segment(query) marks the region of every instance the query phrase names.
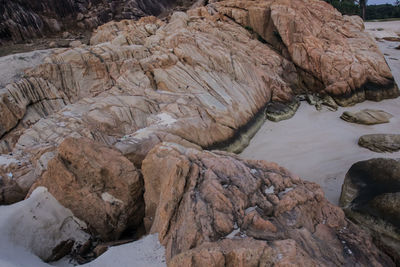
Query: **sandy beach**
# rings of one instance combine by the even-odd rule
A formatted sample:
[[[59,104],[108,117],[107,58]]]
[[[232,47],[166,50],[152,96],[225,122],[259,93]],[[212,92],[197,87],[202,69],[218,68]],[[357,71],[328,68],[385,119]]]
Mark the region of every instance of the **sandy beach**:
[[[248,147],[240,154],[241,158],[264,160],[278,163],[303,179],[320,184],[324,191],[327,199],[334,204],[338,204],[342,184],[346,173],[353,164],[359,161],[377,157],[400,158],[400,151],[395,153],[375,153],[357,145],[359,137],[366,134],[381,133],[387,133],[391,134],[400,133],[400,98],[378,102],[367,101],[352,107],[340,108],[333,112],[324,107],[321,111],[317,111],[314,107],[303,101],[294,117],[288,120],[277,122],[266,121],[251,141]],[[76,262],[67,256],[56,262],[44,263],[37,255],[41,255],[41,258],[49,258],[42,255],[47,255],[55,245],[61,238],[57,236],[61,231],[61,226],[66,228],[65,235],[76,234],[82,242],[87,240],[87,233],[82,234],[83,230],[79,221],[74,221],[73,212],[63,206],[44,187],[39,187],[26,199],[17,203],[0,206],[0,253],[0,267],[18,267],[22,266],[49,267],[53,266],[66,267],[76,266]],[[280,233],[287,233],[289,229],[293,229],[293,233],[299,229],[306,229],[302,226],[303,220],[313,226],[318,225],[325,229],[331,229],[332,236],[339,236],[335,229],[330,227],[322,217],[318,224],[309,210],[315,211],[314,207],[320,208],[327,207],[328,212],[336,209],[342,214],[340,208],[334,207],[325,201],[314,204],[319,206],[311,206],[301,211],[305,218],[313,218],[309,220],[298,219],[299,224],[294,220],[284,218],[279,220],[288,224],[287,228],[280,226],[276,228],[272,223],[258,215],[258,209],[262,210],[262,205],[252,204],[252,207],[242,209],[241,213],[234,211],[238,206],[239,200],[231,203],[234,209],[228,211],[229,216],[236,219],[231,223],[235,229],[231,234],[218,238],[219,232],[215,231],[217,238],[211,242],[217,243],[223,239],[254,237],[245,235],[233,236],[242,232],[241,226],[237,224],[238,220],[233,214],[243,214],[252,221],[255,217],[265,229],[261,231],[274,233],[274,235],[253,239],[257,242],[264,240],[266,245],[275,242],[273,250],[277,250],[276,259],[281,260],[283,254],[298,251],[299,256],[302,252],[301,248],[306,246],[322,248],[321,252],[325,247],[317,246],[313,239],[302,238],[299,242],[295,243],[296,236],[280,240]],[[167,260],[165,254],[168,249],[168,242],[163,242],[167,245],[167,250],[160,244],[158,236],[153,234],[131,243],[113,247],[93,261],[81,266],[87,267],[126,266],[167,266]],[[0,91],[4,90],[5,85],[18,79],[24,75],[24,69],[40,64],[52,50],[42,50],[28,53],[12,55],[0,58],[0,68],[2,72],[0,76]],[[366,108],[383,110],[394,115],[390,122],[385,124],[369,126],[355,124],[344,121],[339,118],[344,111],[358,111]],[[376,41],[389,65],[398,84],[400,84],[400,50],[395,49],[400,42]],[[400,21],[392,21],[390,22],[372,22],[366,23],[366,29],[373,38],[392,37],[399,36],[400,26]],[[288,188],[278,192],[278,187],[268,184],[268,188],[256,189],[265,196],[277,199],[297,191],[295,187],[301,182],[284,186]],[[159,113],[156,117],[158,125],[172,126],[177,120],[166,113]],[[346,247],[350,252],[346,257],[351,258],[352,251],[345,245],[345,241],[337,239],[334,243],[329,239],[325,246],[332,246],[338,243],[338,255],[343,253]],[[0,166],[6,166],[19,163],[9,154],[0,156]],[[257,244],[255,249],[251,250],[246,254],[246,242],[236,253],[243,255],[249,255],[250,259],[256,255],[255,251],[261,247]],[[241,173],[233,177],[250,177],[252,173],[255,182],[263,176],[258,173],[256,169],[248,169],[246,176]],[[183,190],[178,204],[189,208],[191,202],[185,202],[184,193],[191,197],[190,191]],[[211,195],[227,191],[234,187],[222,182],[219,191],[211,191]],[[181,212],[178,208],[170,210],[176,211],[176,216],[189,217],[186,212]],[[174,225],[176,218],[171,216],[168,222],[168,227],[180,227]],[[116,202],[111,205],[119,205],[118,199],[104,199],[101,193],[102,199],[106,202]],[[220,218],[221,224],[225,227],[228,216]],[[196,225],[197,221],[188,223],[182,219],[182,225]],[[212,225],[217,221],[216,216],[204,219],[212,221]],[[158,155],[154,153],[154,162],[162,162]],[[197,236],[188,230],[188,234],[181,234],[185,237]],[[248,191],[240,194],[251,197],[253,191]],[[124,106],[115,106],[110,105],[120,112]],[[174,173],[179,171],[166,171],[162,169],[159,173]],[[282,184],[286,184],[288,179],[280,177]],[[151,168],[165,165],[159,164],[151,164]],[[273,208],[267,207],[272,212],[263,214],[272,215]],[[99,102],[99,105],[109,105],[107,102]],[[168,155],[173,148],[165,149]],[[201,168],[199,172],[202,176],[205,171]],[[212,162],[207,157],[203,162]],[[13,174],[9,172],[7,176],[13,178]],[[141,196],[145,190],[144,186],[140,192]],[[211,208],[214,198],[210,198]],[[310,253],[310,258],[318,256]],[[110,165],[109,160],[103,166]],[[310,199],[314,199],[314,195],[310,194]],[[73,177],[73,172],[66,172]],[[170,191],[177,191],[174,186]],[[106,171],[101,170],[102,176]],[[182,188],[187,187],[183,182]],[[177,100],[185,101],[181,97]],[[201,218],[208,217],[201,214]],[[199,244],[206,239],[199,240]],[[97,117],[106,117],[102,114]],[[310,244],[302,240],[307,241],[311,240]],[[153,157],[148,161],[152,163]],[[271,252],[260,250],[264,253]],[[140,170],[143,176],[145,172]],[[174,201],[168,201],[168,205]],[[227,166],[224,161],[223,167]],[[315,192],[310,189],[309,193]],[[328,216],[333,213],[327,212]],[[135,75],[132,79],[137,79]],[[92,101],[97,101],[100,97]],[[184,154],[179,154],[182,158]],[[176,165],[175,161],[170,161]],[[118,174],[118,179],[122,176]],[[154,184],[146,182],[152,186]],[[117,217],[119,222],[121,217]],[[292,250],[289,245],[293,245]],[[278,251],[281,247],[283,251]],[[317,232],[314,236],[318,237]],[[211,181],[220,181],[216,179]],[[255,215],[251,217],[250,213]]]
[[[273,161],[285,167],[305,180],[313,181],[321,185],[327,197],[332,203],[337,204],[340,196],[342,184],[346,173],[353,164],[359,161],[377,157],[400,158],[400,152],[392,153],[376,153],[358,146],[358,138],[363,135],[377,133],[399,133],[400,125],[400,99],[377,102],[367,101],[352,107],[342,108],[335,112],[326,110],[318,111],[304,101],[293,118],[279,123],[267,121],[251,141],[249,146],[241,153],[241,157],[246,158]],[[390,123],[371,126],[367,126],[349,123],[340,119],[341,114],[345,111],[358,111],[366,108],[383,110],[394,115]],[[400,50],[393,49],[400,44],[396,42],[381,41],[377,42],[387,61],[398,84],[400,84]],[[400,21],[393,21],[389,22],[366,22],[367,32],[392,34],[396,29],[400,31]],[[372,29],[384,28],[386,30],[378,31]]]

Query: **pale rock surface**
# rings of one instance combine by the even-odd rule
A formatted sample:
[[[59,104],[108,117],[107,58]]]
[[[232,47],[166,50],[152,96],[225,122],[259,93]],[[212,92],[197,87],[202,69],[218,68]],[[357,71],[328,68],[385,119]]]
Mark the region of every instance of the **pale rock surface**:
[[[71,249],[86,242],[90,236],[83,230],[86,230],[86,224],[74,216],[71,211],[62,206],[44,187],[40,187],[33,191],[29,198],[21,202],[8,206],[0,206],[0,232],[1,236],[0,247],[0,265],[7,266],[7,262],[19,262],[25,266],[22,262],[26,252],[31,252],[46,261],[60,259],[55,256],[61,257],[70,252]],[[62,250],[63,245],[70,247],[65,249],[64,254],[56,254]],[[30,264],[34,264],[35,260],[32,260]],[[22,255],[18,255],[18,250]]]
[[[43,186],[47,187],[50,193],[63,205],[68,208],[79,218],[87,223],[90,230],[95,234],[99,234],[101,239],[106,241],[118,239],[123,231],[130,228],[136,227],[141,223],[144,213],[142,196],[143,192],[142,181],[134,165],[119,152],[101,144],[97,144],[91,140],[68,138],[58,147],[58,155],[48,162],[47,169],[32,188]]]
[[[263,161],[242,160],[232,154],[215,151],[201,151],[169,143],[162,143],[151,150],[143,162],[142,168],[145,185],[146,216],[144,222],[150,233],[158,233],[160,241],[166,248],[166,259],[170,266],[261,266],[276,265],[281,267],[293,262],[300,266],[313,266],[330,265],[353,266],[357,263],[366,266],[394,266],[393,262],[373,245],[371,238],[358,227],[346,220],[343,211],[326,200],[322,190],[317,184],[303,181],[276,164]]]

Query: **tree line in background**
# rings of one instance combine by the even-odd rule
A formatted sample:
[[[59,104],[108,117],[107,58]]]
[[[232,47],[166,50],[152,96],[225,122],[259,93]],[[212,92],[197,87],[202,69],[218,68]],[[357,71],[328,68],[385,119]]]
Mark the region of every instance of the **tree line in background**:
[[[368,0],[324,0],[331,4],[343,14],[350,15],[357,15],[361,16],[364,20],[385,19],[396,18],[400,18],[400,0],[396,0],[394,5],[389,4],[373,5],[367,5]]]

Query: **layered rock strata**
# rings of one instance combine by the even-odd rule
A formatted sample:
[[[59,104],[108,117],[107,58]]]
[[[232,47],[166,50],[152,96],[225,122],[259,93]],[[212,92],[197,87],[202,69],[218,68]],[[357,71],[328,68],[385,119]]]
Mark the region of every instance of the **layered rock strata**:
[[[367,36],[356,19],[342,16],[327,5],[318,1],[298,0],[294,6],[289,0],[265,1],[225,1],[192,10],[187,13],[177,12],[166,22],[148,16],[136,22],[132,21],[111,22],[98,28],[92,36],[90,46],[83,45],[72,49],[57,49],[42,64],[27,71],[24,79],[0,89],[0,153],[13,153],[12,159],[21,164],[7,165],[5,173],[11,173],[13,180],[8,182],[14,192],[27,193],[26,188],[19,188],[22,175],[29,186],[44,171],[39,162],[43,154],[53,151],[67,137],[85,137],[116,147],[139,168],[143,159],[151,148],[163,141],[173,142],[196,148],[227,148],[232,151],[238,151],[249,138],[243,138],[237,145],[230,146],[243,131],[250,130],[250,137],[262,120],[267,106],[292,103],[299,92],[316,91],[322,96],[327,94],[348,99],[347,105],[366,99],[346,98],[352,93],[361,91],[369,80],[380,86],[377,94],[363,93],[376,100],[397,96],[397,88],[392,82],[390,71],[372,39]],[[294,26],[299,24],[299,18],[311,23],[303,30]],[[323,31],[313,20],[326,24],[327,31]],[[294,40],[284,35],[286,30],[298,39]],[[332,31],[331,24],[340,29],[338,34]],[[296,16],[285,16],[288,9]],[[307,50],[306,56],[297,56]],[[320,63],[316,58],[324,59]]]
[[[1,214],[0,225],[1,233],[2,237],[0,243],[0,254],[1,262],[5,261],[4,266],[17,266],[11,263],[15,261],[16,253],[20,252],[22,247],[26,251],[33,253],[45,261],[56,261],[73,251],[77,249],[89,240],[90,236],[86,231],[88,226],[82,221],[75,217],[72,212],[64,207],[50,194],[46,188],[40,187],[33,191],[30,197],[22,202],[7,206],[0,207]],[[27,263],[18,266],[27,265]]]

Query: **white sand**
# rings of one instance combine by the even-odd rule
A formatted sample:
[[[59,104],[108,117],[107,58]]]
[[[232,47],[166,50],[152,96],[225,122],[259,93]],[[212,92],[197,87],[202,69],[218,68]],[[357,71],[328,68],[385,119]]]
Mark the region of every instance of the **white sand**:
[[[346,173],[353,164],[359,161],[377,157],[400,158],[400,152],[392,153],[376,153],[358,146],[358,138],[364,134],[381,133],[400,133],[400,99],[388,100],[377,103],[368,101],[349,108],[341,108],[336,112],[325,111],[319,112],[313,107],[303,102],[295,116],[289,120],[276,123],[267,121],[262,127],[241,155],[242,158],[259,159],[275,162],[287,168],[304,179],[320,184],[325,192],[327,199],[338,205],[342,184]],[[382,109],[394,115],[390,123],[371,126],[366,126],[349,123],[339,119],[343,111],[357,111],[365,108]],[[386,59],[398,84],[400,84],[400,51],[392,48],[400,43],[387,41],[377,43],[385,54]],[[400,21],[393,22],[379,22],[367,23],[367,28],[385,28],[384,33],[400,29]]]
[[[321,185],[325,192],[327,199],[337,205],[345,175],[353,163],[375,157],[400,157],[400,152],[389,154],[376,153],[357,146],[358,139],[361,135],[375,133],[399,133],[400,127],[400,99],[388,100],[378,103],[368,101],[350,108],[340,108],[336,113],[327,110],[319,111],[303,101],[298,111],[292,119],[276,123],[267,121],[251,141],[249,146],[242,152],[241,157],[252,159],[259,159],[276,162],[306,180],[312,181]],[[366,126],[349,123],[344,121],[339,118],[344,110],[357,111],[365,108],[382,109],[394,115],[390,123],[371,126]]]
[[[400,20],[396,21],[392,21],[378,22],[366,22],[365,25],[365,30],[369,32],[373,35],[378,38],[389,37],[399,37],[400,33]]]
[[[159,243],[158,239],[158,235],[148,235],[142,239],[134,242],[116,247],[111,247],[108,251],[92,262],[81,266],[86,267],[107,267],[111,266],[126,267],[134,266],[137,267],[166,267],[165,254],[165,248]]]

